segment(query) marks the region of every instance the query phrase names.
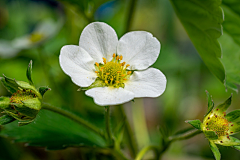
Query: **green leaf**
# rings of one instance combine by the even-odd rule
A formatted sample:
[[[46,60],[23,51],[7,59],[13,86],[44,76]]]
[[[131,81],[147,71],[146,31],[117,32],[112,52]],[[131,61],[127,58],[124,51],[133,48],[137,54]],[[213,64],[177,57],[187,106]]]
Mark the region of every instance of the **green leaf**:
[[[220,160],[221,159],[221,155],[217,146],[216,147],[216,143],[215,145],[212,141],[209,141],[209,144],[212,151],[216,160]]]
[[[4,125],[12,122],[16,119],[8,115],[2,115],[4,116],[0,117],[0,125]]]
[[[41,110],[38,115],[34,122],[22,127],[18,127],[16,123],[12,123],[4,126],[4,130],[1,130],[0,135],[13,138],[15,142],[22,142],[26,143],[31,146],[45,147],[50,150],[54,150],[61,149],[65,148],[69,146],[88,146],[105,147],[106,143],[104,139],[95,133],[73,121],[65,117],[49,111],[45,110]]]
[[[231,140],[235,142],[240,143],[240,140],[234,137],[231,137]],[[240,150],[240,146],[231,146],[234,148],[238,150]]]
[[[185,121],[185,122],[190,124],[197,129],[201,130],[201,124],[202,124],[200,120],[189,120]]]
[[[5,97],[0,97],[0,107],[1,109],[5,109],[9,107],[10,99],[11,98]]]
[[[218,138],[217,134],[213,131],[204,131],[204,133],[207,139],[208,138],[210,140],[217,140]]]
[[[184,27],[196,49],[204,62],[211,72],[223,83],[225,79],[225,71],[223,66],[219,59],[222,53],[220,45],[217,40],[222,34],[222,27],[221,25],[223,21],[223,13],[221,7],[220,9],[221,0],[201,0],[203,1],[195,0],[171,0],[174,9],[177,15]]]
[[[235,110],[231,112],[226,115],[225,118],[229,121],[233,122],[239,118],[240,116],[240,110]]]
[[[52,90],[50,88],[46,87],[41,87],[39,88],[39,92],[42,96],[47,92],[45,91]]]
[[[214,107],[214,103],[212,99],[212,97],[207,90],[206,92],[208,99],[208,107],[207,114],[205,114],[205,116],[203,117],[205,117],[211,112]]]
[[[32,60],[31,60],[28,66],[26,74],[27,76],[28,82],[29,80],[30,85],[33,85],[32,76]]]
[[[222,45],[223,55],[222,62],[225,68],[226,72],[226,86],[236,91],[238,90],[236,84],[240,85],[240,65],[239,61],[240,57],[240,4],[238,0],[223,0],[222,5],[221,5],[224,12],[224,16],[223,29],[224,30],[223,35],[219,40]]]
[[[9,92],[13,94],[14,93],[18,90],[19,85],[17,84],[15,80],[12,79],[7,77],[4,75],[3,76],[5,77],[0,77],[0,79],[4,86]]]
[[[232,98],[232,94],[225,102],[217,106],[215,110],[216,110],[220,113],[222,113],[226,111],[231,104]]]

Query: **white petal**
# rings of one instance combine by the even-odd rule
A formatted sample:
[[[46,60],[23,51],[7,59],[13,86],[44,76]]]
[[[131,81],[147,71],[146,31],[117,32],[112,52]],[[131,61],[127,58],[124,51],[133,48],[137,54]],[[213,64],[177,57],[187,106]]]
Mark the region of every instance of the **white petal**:
[[[63,46],[61,50],[59,59],[60,63],[60,65],[63,71],[72,78],[72,81],[79,86],[83,87],[87,87],[91,85],[95,80],[97,76],[97,75],[94,71],[95,67],[94,66],[94,62],[92,58],[85,50],[78,46],[72,45],[65,45],[67,46]]]
[[[122,104],[131,100],[134,98],[134,94],[131,92],[124,89],[120,87],[119,88],[109,87],[100,87],[96,88],[93,88],[89,90],[88,90],[84,93],[89,96],[94,98],[94,102],[99,105],[102,106],[115,105]]]
[[[113,28],[105,23],[99,22],[94,22],[85,27],[80,37],[79,46],[85,49],[97,63],[103,62],[102,57],[106,58],[109,62],[112,58],[113,53],[116,53],[117,44],[118,42],[118,38],[116,33]]]
[[[123,56],[123,61],[130,65],[129,69],[132,70],[142,70],[147,68],[153,64],[157,59],[160,52],[160,42],[154,37],[153,37],[151,33],[143,31],[136,31],[134,32],[130,32],[125,34],[119,41],[117,49],[117,54]]]
[[[142,97],[157,97],[161,95],[165,90],[166,86],[166,78],[164,74],[159,70],[154,68],[149,68],[149,69],[142,71],[135,71],[128,81],[125,84],[125,85],[124,89],[128,90],[134,93],[135,94],[135,98]]]

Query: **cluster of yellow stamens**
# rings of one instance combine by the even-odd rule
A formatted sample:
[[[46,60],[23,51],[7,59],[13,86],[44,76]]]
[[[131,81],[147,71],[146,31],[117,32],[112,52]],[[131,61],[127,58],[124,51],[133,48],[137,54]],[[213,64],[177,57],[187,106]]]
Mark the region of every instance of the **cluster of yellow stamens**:
[[[127,70],[127,67],[131,66],[125,62],[121,62],[123,58],[123,56],[122,55],[118,56],[114,53],[112,57],[113,57],[111,61],[107,62],[106,58],[103,57],[103,62],[104,64],[95,63],[96,67],[96,69],[95,73],[97,73],[98,77],[104,82],[106,86],[123,87],[124,87],[124,82],[129,79],[129,78],[132,73],[132,72]]]
[[[13,93],[10,99],[10,103],[14,103],[23,104],[22,102],[29,99],[36,97],[36,95],[32,93],[32,92],[31,90],[27,90],[23,89],[24,90],[18,90],[17,92]]]

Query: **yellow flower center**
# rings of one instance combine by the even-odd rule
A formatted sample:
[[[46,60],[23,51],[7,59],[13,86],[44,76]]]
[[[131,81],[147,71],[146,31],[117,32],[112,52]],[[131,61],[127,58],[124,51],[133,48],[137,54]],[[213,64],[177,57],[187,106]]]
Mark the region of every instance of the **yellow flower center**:
[[[103,60],[104,64],[95,63],[96,69],[95,73],[96,72],[99,78],[100,79],[101,79],[106,86],[120,87],[124,88],[124,82],[129,79],[130,76],[132,72],[127,70],[127,67],[131,65],[128,64],[126,65],[125,66],[126,62],[123,62],[121,63],[123,57],[121,56],[116,56],[116,54],[113,54],[113,59],[107,63],[106,58],[103,57]]]
[[[21,102],[35,97],[37,96],[31,92],[33,91],[30,90],[27,90],[23,89],[25,90],[18,90],[17,92],[13,93],[10,99],[10,103],[13,103],[24,104]]]
[[[215,115],[217,114],[212,114],[212,115],[208,117],[204,125],[205,125],[206,129],[211,131],[215,131],[215,133],[219,136],[223,136],[228,135],[229,126],[230,122],[228,120],[221,116]]]

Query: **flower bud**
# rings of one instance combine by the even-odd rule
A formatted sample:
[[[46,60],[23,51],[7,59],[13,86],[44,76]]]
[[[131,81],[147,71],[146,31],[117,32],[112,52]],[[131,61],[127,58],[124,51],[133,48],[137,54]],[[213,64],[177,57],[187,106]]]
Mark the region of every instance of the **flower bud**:
[[[6,97],[0,97],[0,107],[7,116],[1,117],[4,125],[5,123],[6,125],[9,119],[9,123],[13,121],[13,119],[9,118],[9,116],[15,119],[15,120],[19,120],[19,126],[24,125],[30,123],[34,120],[41,108],[43,95],[50,88],[44,87],[40,87],[38,91],[34,86],[31,78],[32,66],[32,61],[31,61],[27,70],[27,77],[29,82],[16,81],[16,80],[9,78],[4,75],[4,77],[0,77],[0,79],[5,88],[13,95],[10,98]],[[0,124],[2,124],[1,121],[0,120]]]

